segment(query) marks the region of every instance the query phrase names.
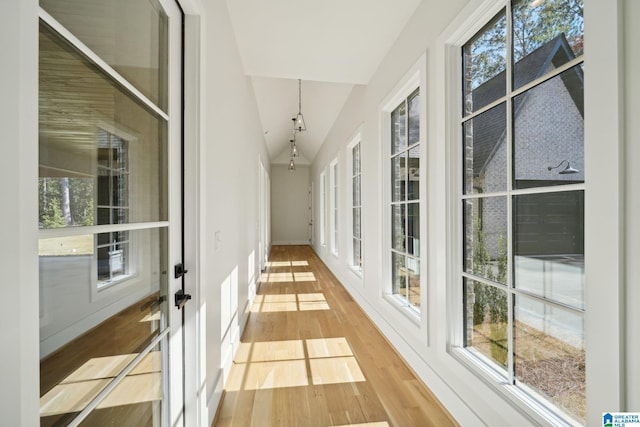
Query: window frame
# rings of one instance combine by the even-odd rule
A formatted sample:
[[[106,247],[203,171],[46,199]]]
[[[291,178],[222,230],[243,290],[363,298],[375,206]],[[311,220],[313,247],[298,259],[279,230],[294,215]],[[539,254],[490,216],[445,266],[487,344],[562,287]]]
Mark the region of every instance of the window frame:
[[[326,174],[326,167],[321,172],[319,177],[320,183],[320,189],[319,193],[320,199],[319,210],[320,214],[319,227],[319,242],[321,247],[326,248],[326,210],[326,189],[327,185]]]
[[[381,176],[382,180],[381,189],[381,215],[383,230],[381,238],[383,254],[381,267],[384,280],[381,285],[381,295],[386,302],[397,310],[412,323],[425,331],[419,338],[428,343],[428,276],[427,264],[429,259],[427,251],[427,208],[427,158],[426,153],[428,148],[426,122],[426,110],[427,88],[426,73],[427,65],[425,53],[413,64],[381,103],[379,109],[381,152]],[[420,231],[419,254],[417,258],[420,263],[420,309],[415,308],[393,293],[392,273],[391,204],[391,169],[390,164],[391,156],[391,113],[416,90],[419,90],[419,141],[411,146],[420,147],[420,160],[419,197],[414,202],[419,204],[420,214],[419,225]]]
[[[623,247],[623,191],[624,163],[623,159],[624,135],[621,119],[622,76],[623,62],[621,58],[622,0],[617,0],[608,6],[592,0],[585,0],[584,12],[585,34],[589,39],[589,72],[585,74],[585,117],[600,117],[597,121],[584,120],[585,180],[588,184],[585,199],[585,313],[585,323],[608,325],[597,330],[585,328],[587,367],[587,424],[601,423],[601,413],[609,408],[624,408],[624,370],[620,360],[624,353],[622,325],[619,313],[622,309],[623,269],[619,262]],[[498,408],[512,407],[534,423],[542,425],[557,425],[567,423],[567,419],[559,418],[510,385],[504,384],[492,372],[475,363],[461,347],[463,340],[462,316],[461,271],[462,236],[458,226],[463,219],[458,206],[461,192],[460,150],[462,109],[459,101],[462,97],[461,47],[507,4],[507,0],[472,0],[449,25],[438,39],[439,80],[443,85],[438,98],[442,105],[437,133],[438,140],[443,142],[442,150],[446,165],[439,168],[437,174],[446,185],[439,189],[436,197],[446,206],[438,218],[446,225],[440,234],[446,242],[442,247],[449,261],[439,275],[438,292],[443,294],[446,303],[443,314],[448,328],[439,337],[451,357],[452,369],[462,368],[501,398]],[[601,145],[603,139],[612,140],[606,149]],[[613,201],[605,207],[602,201],[613,196]],[[603,342],[608,343],[606,352],[602,347]],[[611,168],[601,168],[606,162]],[[612,283],[607,288],[601,283]],[[611,173],[612,167],[620,173]]]
[[[346,147],[349,175],[351,184],[348,192],[348,204],[350,208],[351,215],[348,215],[348,226],[351,242],[347,246],[349,250],[347,252],[347,265],[357,276],[362,277],[363,269],[363,254],[364,250],[363,243],[363,216],[362,173],[362,147],[361,128],[359,128]],[[359,237],[356,237],[354,220],[356,209],[360,209],[359,214],[359,222],[360,226],[359,233]],[[360,245],[360,264],[356,266],[355,259],[355,243],[356,239]],[[354,194],[356,190],[356,178],[359,178],[359,185],[357,189],[360,196],[360,203],[356,206],[354,198]],[[353,154],[355,147],[358,147],[358,170],[354,170],[354,163],[355,159]]]
[[[338,189],[339,177],[338,158],[336,157],[329,163],[329,205],[328,203],[329,213],[330,249],[333,256],[338,258],[339,252],[339,229],[338,225],[339,205],[339,187]]]

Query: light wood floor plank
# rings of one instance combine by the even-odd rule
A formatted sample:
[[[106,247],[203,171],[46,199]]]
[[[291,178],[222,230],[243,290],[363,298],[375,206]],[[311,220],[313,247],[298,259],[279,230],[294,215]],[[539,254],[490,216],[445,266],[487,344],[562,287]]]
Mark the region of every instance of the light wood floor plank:
[[[308,246],[273,246],[267,272],[262,275],[262,281],[236,356],[214,426],[421,426],[456,426],[455,421],[388,343],[341,284]]]

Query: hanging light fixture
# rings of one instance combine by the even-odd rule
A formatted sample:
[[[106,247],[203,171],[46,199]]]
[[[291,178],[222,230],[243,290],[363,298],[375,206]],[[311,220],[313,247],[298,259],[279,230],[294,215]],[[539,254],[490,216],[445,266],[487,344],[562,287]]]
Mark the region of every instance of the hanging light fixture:
[[[306,131],[306,126],[303,115],[301,111],[301,79],[298,79],[299,83],[299,111],[296,117],[295,118],[295,123],[294,127],[296,128],[298,132]]]
[[[566,163],[566,167],[562,170],[557,173],[560,174],[574,174],[580,172],[579,170],[572,167],[571,166],[568,160],[565,159],[560,162],[557,166],[549,166],[547,167],[548,171],[550,171],[558,168],[565,163]]]
[[[292,158],[291,157],[290,162],[288,168],[289,171],[295,171],[296,168],[295,167],[294,159]]]
[[[290,140],[291,146],[291,152],[290,156],[293,158],[298,157],[298,153],[297,148],[295,143],[295,139],[291,139],[293,140]]]

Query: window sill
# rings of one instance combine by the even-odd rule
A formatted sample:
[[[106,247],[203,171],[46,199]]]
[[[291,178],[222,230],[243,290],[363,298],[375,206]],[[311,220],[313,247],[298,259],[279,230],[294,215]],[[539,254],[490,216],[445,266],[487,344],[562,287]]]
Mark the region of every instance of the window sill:
[[[360,279],[362,279],[362,268],[358,266],[350,265],[348,267],[350,271],[354,274]]]
[[[449,352],[453,358],[465,367],[470,373],[478,378],[502,397],[505,404],[510,405],[538,425],[570,427],[578,427],[583,425],[564,413],[551,402],[546,403],[544,397],[536,398],[534,392],[529,390],[526,386],[509,384],[505,374],[487,362],[483,355],[472,350],[454,346]]]
[[[101,292],[124,282],[125,282],[134,277],[134,275],[128,274],[124,274],[116,277],[110,281],[98,281],[96,286],[97,292]]]
[[[420,327],[421,323],[421,317],[419,312],[413,307],[405,302],[401,300],[393,294],[384,293],[383,297],[390,305],[394,307],[408,319],[417,326]]]

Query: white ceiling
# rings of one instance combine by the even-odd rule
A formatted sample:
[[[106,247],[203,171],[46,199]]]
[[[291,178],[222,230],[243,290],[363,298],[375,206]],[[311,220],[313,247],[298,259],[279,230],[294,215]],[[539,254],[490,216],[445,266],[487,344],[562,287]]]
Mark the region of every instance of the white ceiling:
[[[302,79],[302,108],[308,131],[297,136],[297,147],[305,159],[312,161],[355,84],[367,84],[378,66],[413,13],[422,0],[226,0],[246,74],[252,77],[258,107],[271,161],[281,158],[284,151],[288,151],[293,126],[291,120],[298,111],[298,79]]]

